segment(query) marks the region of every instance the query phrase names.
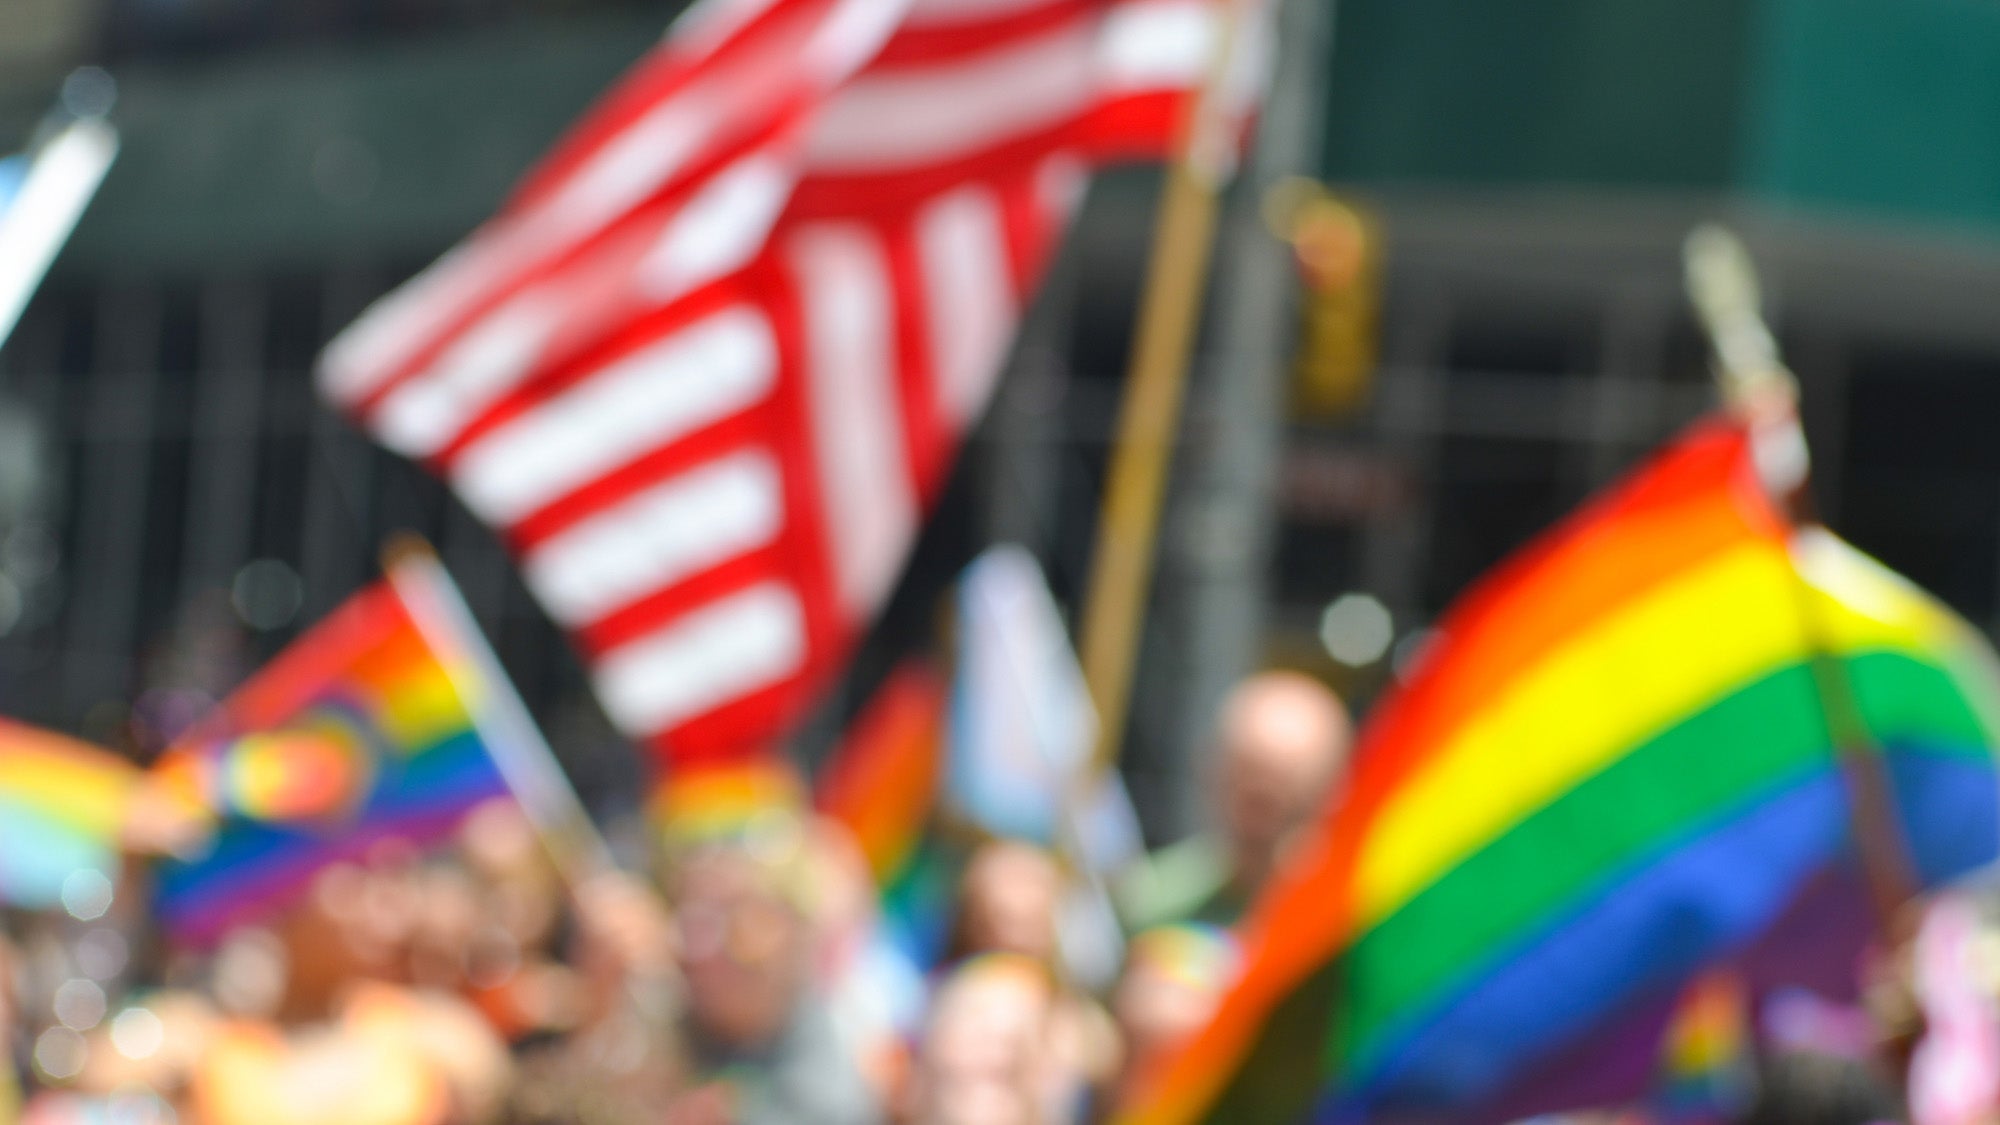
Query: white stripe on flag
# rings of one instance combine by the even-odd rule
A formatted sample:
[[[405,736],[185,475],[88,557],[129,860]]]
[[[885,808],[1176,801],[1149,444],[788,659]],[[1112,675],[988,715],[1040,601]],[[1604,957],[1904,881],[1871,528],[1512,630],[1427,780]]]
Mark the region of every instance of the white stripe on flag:
[[[34,154],[18,187],[0,214],[0,342],[4,342],[100,186],[120,148],[118,132],[102,121],[92,119],[75,122],[43,144]]]
[[[925,208],[916,221],[916,240],[926,282],[930,337],[939,401],[955,431],[963,431],[984,407],[1014,330],[1015,310],[1004,225],[996,195],[988,188],[972,186],[947,194]]]
[[[1058,237],[1074,217],[1082,203],[1089,186],[1089,168],[1079,159],[1067,153],[1056,153],[1044,160],[1036,170],[1036,188],[1037,200]]]
[[[523,237],[534,250],[599,228],[628,213],[667,180],[679,173],[691,158],[703,151],[715,120],[723,116],[726,102],[710,84],[690,87],[679,96],[658,105],[602,147],[544,203],[523,217]]]
[[[695,0],[671,24],[664,39],[675,47],[685,52],[690,60],[706,59],[780,0]]]
[[[1104,89],[1110,93],[1179,89],[1201,83],[1212,63],[1223,12],[1216,0],[1137,0],[1114,7],[1104,23],[1100,67]]]
[[[410,457],[429,457],[447,446],[478,413],[519,384],[531,369],[560,325],[560,306],[539,286],[509,301],[453,343],[429,370],[399,385],[382,400],[376,421],[380,438],[391,449]]]
[[[630,736],[645,737],[669,730],[724,703],[779,681],[801,669],[805,654],[804,613],[796,591],[783,583],[767,582],[704,605],[671,626],[601,658],[593,677],[608,714]]]
[[[768,395],[776,377],[777,350],[767,318],[752,306],[735,306],[676,333],[583,379],[580,383],[471,444],[452,466],[452,478],[472,511],[503,527],[652,450],[756,404]]]
[[[796,60],[821,82],[840,81],[868,64],[895,33],[907,14],[911,0],[842,0]]]
[[[790,197],[796,174],[786,163],[761,152],[739,162],[702,187],[670,221],[660,239],[640,267],[640,283],[656,300],[669,300],[744,266],[765,246],[769,232]]]
[[[773,541],[783,525],[782,484],[775,458],[765,449],[747,449],[686,472],[585,520],[532,550],[523,563],[527,582],[556,620],[571,628],[589,625],[623,606]]]
[[[1094,94],[1095,46],[1089,24],[1079,21],[1013,47],[947,65],[863,75],[838,93],[815,124],[806,154],[815,172],[830,174],[892,172],[967,156],[1031,132],[1061,124],[1084,110]]]
[[[840,605],[849,613],[865,615],[878,605],[897,575],[918,523],[918,506],[908,469],[893,340],[897,302],[880,238],[858,224],[819,224],[803,228],[791,239],[790,251],[804,308],[807,379],[818,479]]]

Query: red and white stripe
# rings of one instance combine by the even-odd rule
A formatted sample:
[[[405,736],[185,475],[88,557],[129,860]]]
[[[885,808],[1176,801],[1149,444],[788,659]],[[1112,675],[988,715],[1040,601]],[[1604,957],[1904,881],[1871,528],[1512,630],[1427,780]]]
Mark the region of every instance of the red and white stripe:
[[[494,220],[336,339],[322,361],[321,390],[390,448],[427,461],[519,554],[530,588],[584,649],[603,705],[621,728],[675,760],[763,751],[784,735],[887,597],[962,437],[984,408],[1022,312],[1096,162],[1167,152],[1184,97],[1206,68],[1219,0],[723,0],[702,5],[566,139]]]

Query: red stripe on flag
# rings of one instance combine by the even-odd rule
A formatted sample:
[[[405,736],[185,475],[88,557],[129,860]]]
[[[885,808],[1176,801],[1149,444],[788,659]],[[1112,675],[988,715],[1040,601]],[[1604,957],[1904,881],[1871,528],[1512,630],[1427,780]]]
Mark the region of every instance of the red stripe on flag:
[[[581,522],[643,491],[731,453],[756,444],[769,435],[773,419],[769,404],[735,415],[670,444],[664,445],[595,479],[514,525],[507,533],[508,544],[518,552],[528,552]]]
[[[972,21],[911,26],[896,34],[864,72],[869,75],[908,67],[929,67],[974,59],[999,47],[1016,44],[1066,26],[1081,25],[1103,7],[1103,0],[1057,0],[1047,3]]]
[[[908,470],[922,504],[928,508],[943,483],[948,457],[958,437],[941,414],[937,398],[938,373],[932,359],[932,334],[935,330],[929,283],[919,258],[910,223],[898,223],[884,234],[898,311],[895,336]]]
[[[714,81],[717,74],[753,69],[770,76],[772,62],[795,54],[835,5],[834,0],[814,0],[810,3],[773,3],[706,52],[692,51],[671,36],[645,56],[557,144],[516,188],[501,213],[514,214],[538,205],[567,186],[584,165],[656,109],[686,93],[697,82]]]
[[[770,416],[773,445],[782,452],[780,462],[787,519],[788,564],[804,608],[809,651],[817,656],[842,654],[856,627],[839,608],[827,540],[826,515],[820,502],[817,473],[808,451],[811,447],[810,399],[803,389],[804,328],[799,295],[782,270],[773,270],[758,274],[763,299],[777,342],[780,362],[779,387],[772,401]]]
[[[750,302],[754,299],[745,277],[739,274],[710,283],[671,305],[627,318],[622,324],[560,362],[544,366],[520,386],[482,411],[435,460],[435,467],[448,472],[467,448],[506,424],[536,412],[561,395],[588,382],[607,369],[736,304]]]

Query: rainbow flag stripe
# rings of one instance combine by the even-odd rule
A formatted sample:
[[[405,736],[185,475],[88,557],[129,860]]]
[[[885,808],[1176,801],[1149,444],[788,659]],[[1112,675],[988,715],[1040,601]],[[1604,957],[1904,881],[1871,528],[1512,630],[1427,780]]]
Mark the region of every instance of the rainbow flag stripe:
[[[949,689],[943,678],[921,662],[910,662],[894,671],[863,708],[821,771],[816,786],[815,803],[822,814],[848,827],[866,858],[881,894],[882,922],[888,941],[916,964],[930,966],[940,956],[948,934],[958,862],[930,836],[943,781]]]
[[[1695,979],[1684,992],[1665,1031],[1660,1075],[1647,1100],[1647,1119],[1658,1125],[1706,1125],[1736,1120],[1752,1096],[1750,1025],[1751,1000],[1747,984],[1737,973],[1717,969]]]
[[[0,904],[43,910],[58,905],[64,880],[77,871],[88,869],[113,878],[119,870],[118,840],[127,809],[143,775],[130,763],[92,745],[0,718]]]
[[[869,701],[821,771],[814,800],[820,812],[847,827],[862,850],[879,885],[888,886],[915,855],[934,810],[942,780],[946,687],[941,678],[922,665],[910,664],[896,670]]]
[[[1638,1096],[1655,1071],[1667,1009],[1692,975],[1763,936],[1818,881],[1849,868],[1847,800],[1812,671],[1815,653],[1835,656],[1886,759],[1917,872],[1930,884],[1991,860],[2000,839],[2000,787],[1993,760],[2000,678],[1981,638],[1935,602],[1825,533],[1792,534],[1757,484],[1748,435],[1730,423],[1705,423],[1475,586],[1448,615],[1411,674],[1364,728],[1349,789],[1310,849],[1246,922],[1246,972],[1211,1028],[1141,1085],[1122,1121],[1335,1121],[1439,1117],[1471,1121],[1585,1104],[1571,1077],[1596,1075],[1587,1097]]]
[[[363,854],[385,839],[423,842],[450,831],[472,807],[507,790],[472,720],[481,678],[463,651],[448,651],[420,629],[398,590],[385,580],[353,597],[242,686],[215,715],[167,754],[159,773],[225,817],[209,854],[194,862],[162,864],[158,874],[158,911],[165,926],[180,940],[199,944],[291,900],[323,866]]]

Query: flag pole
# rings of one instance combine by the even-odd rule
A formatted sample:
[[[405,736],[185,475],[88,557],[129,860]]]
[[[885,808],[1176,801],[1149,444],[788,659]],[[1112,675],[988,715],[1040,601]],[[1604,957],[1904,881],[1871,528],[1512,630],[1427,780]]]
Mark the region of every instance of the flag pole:
[[[412,533],[394,537],[383,551],[383,570],[420,634],[437,652],[457,655],[469,663],[479,682],[468,682],[452,660],[444,663],[503,781],[536,832],[561,877],[574,893],[594,878],[616,869],[612,853],[562,770],[552,750],[488,643],[456,584],[429,543]]]
[[[1151,589],[1161,509],[1218,227],[1221,189],[1229,174],[1233,149],[1227,96],[1239,39],[1245,34],[1253,0],[1224,0],[1220,33],[1176,158],[1169,167],[1159,207],[1122,405],[1107,475],[1087,591],[1080,645],[1086,680],[1100,720],[1091,773],[1114,769],[1124,735],[1144,613]]]
[[[97,116],[76,117],[65,121],[58,115],[45,127],[46,135],[25,154],[29,168],[10,204],[0,210],[0,345],[4,345],[23,312],[105,178],[119,150],[119,136],[115,128]]]
[[[1684,247],[1687,291],[1711,343],[1719,392],[1728,410],[1749,427],[1760,475],[1791,523],[1815,522],[1806,485],[1810,463],[1798,412],[1798,379],[1783,363],[1762,312],[1761,289],[1752,260],[1735,233],[1707,223],[1690,232]],[[1879,739],[1871,729],[1846,665],[1839,657],[1820,610],[1820,596],[1790,556],[1789,571],[1809,649],[1814,688],[1849,798],[1851,828],[1881,937],[1895,943],[1907,935],[1905,905],[1916,897],[1918,886]]]

